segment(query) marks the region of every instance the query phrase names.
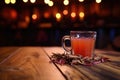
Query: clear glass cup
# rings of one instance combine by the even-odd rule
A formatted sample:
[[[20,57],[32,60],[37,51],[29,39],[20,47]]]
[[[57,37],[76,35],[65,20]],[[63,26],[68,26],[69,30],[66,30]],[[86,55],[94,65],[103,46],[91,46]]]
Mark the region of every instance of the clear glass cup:
[[[75,55],[80,55],[82,57],[93,57],[94,50],[96,38],[97,33],[95,32],[97,31],[70,31],[70,35],[65,35],[62,39],[62,45],[64,49],[66,52],[70,52]],[[71,44],[71,49],[67,47],[66,46],[65,42],[67,41],[65,40],[70,40]]]

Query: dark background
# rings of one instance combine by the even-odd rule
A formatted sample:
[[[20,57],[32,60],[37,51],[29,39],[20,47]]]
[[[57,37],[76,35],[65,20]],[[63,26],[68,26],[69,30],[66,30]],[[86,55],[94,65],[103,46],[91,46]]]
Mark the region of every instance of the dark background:
[[[26,3],[25,3],[21,0],[16,0],[16,4],[5,4],[4,0],[1,0],[0,3],[0,46],[61,46],[61,40],[64,35],[69,35],[70,30],[90,30],[97,31],[97,33],[96,48],[100,49],[115,50],[119,51],[120,49],[120,38],[116,40],[115,39],[120,36],[120,0],[104,0],[100,3],[99,4],[94,1],[96,0],[84,0],[84,2],[78,2],[78,0],[69,0],[70,2],[71,3],[67,6],[63,6],[63,0],[52,0],[55,4],[51,7],[50,7],[44,3],[44,0],[36,0],[36,2],[31,4],[30,0]],[[79,15],[78,17],[80,11],[84,11],[85,15],[84,19],[80,21]],[[57,21],[55,15],[57,12],[61,13],[62,17],[61,16],[61,20]],[[76,12],[76,16],[75,18],[71,18],[70,14],[71,14],[72,11]],[[63,15],[62,11],[65,9],[69,10],[68,11],[68,15]],[[33,13],[37,15],[37,19],[33,19],[32,17]],[[47,13],[47,17],[45,17],[45,13]]]

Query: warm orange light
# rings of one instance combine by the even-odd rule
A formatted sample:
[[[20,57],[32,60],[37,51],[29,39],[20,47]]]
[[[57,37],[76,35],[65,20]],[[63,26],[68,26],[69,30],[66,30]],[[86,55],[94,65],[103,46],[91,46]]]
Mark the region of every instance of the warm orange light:
[[[65,15],[69,14],[68,13],[68,10],[64,10],[63,13]]]
[[[103,1],[101,0],[96,0],[96,3],[101,3]]]
[[[84,12],[80,12],[79,14],[80,20],[83,20],[85,15]]]
[[[48,12],[45,12],[44,15],[45,18],[49,18],[49,16],[50,16]]]
[[[35,14],[33,14],[32,17],[33,20],[36,20],[37,19],[37,15]]]
[[[60,13],[56,13],[56,18],[59,19],[61,18],[61,14]]]
[[[72,18],[75,18],[76,17],[76,13],[74,12],[72,12],[71,15]]]
[[[84,12],[80,12],[79,15],[79,17],[83,18],[85,16]]]
[[[28,24],[30,21],[30,20],[29,16],[25,16],[25,20]]]
[[[5,4],[9,4],[10,2],[10,0],[5,0]]]
[[[69,0],[64,0],[63,3],[65,5],[69,5]]]
[[[10,12],[11,16],[11,18],[16,19],[17,18],[17,14],[16,10],[11,10],[11,14]]]
[[[30,0],[31,3],[35,3],[37,1],[35,0]]]
[[[61,17],[61,14],[60,13],[56,13],[56,17],[57,21],[60,21]]]
[[[27,0],[23,0],[24,3],[27,3],[29,1]]]

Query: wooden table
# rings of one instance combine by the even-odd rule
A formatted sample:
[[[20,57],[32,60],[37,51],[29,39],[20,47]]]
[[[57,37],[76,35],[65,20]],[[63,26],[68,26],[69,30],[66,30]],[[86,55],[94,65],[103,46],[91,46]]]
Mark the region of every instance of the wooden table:
[[[1,47],[0,50],[0,80],[120,80],[120,52],[109,51],[95,50],[95,54],[100,55],[107,57],[111,59],[111,62],[107,62],[98,64],[93,66],[73,65],[61,65],[48,62],[50,61],[50,57],[52,52],[57,52],[62,53],[65,51],[60,47]]]

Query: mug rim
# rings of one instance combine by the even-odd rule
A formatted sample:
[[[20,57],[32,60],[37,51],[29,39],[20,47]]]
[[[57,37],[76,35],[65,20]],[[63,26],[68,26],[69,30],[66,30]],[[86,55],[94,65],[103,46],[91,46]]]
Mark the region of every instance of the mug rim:
[[[98,32],[94,31],[70,31],[70,33],[95,33],[96,34]]]

